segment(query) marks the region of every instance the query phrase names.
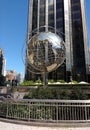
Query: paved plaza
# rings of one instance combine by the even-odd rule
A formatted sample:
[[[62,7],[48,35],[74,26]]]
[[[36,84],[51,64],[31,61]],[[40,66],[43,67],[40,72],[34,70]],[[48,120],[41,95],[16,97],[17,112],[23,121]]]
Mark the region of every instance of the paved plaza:
[[[69,128],[69,124],[67,127],[65,126],[66,127],[62,126],[62,123],[61,126],[54,126],[56,127],[52,126],[54,127],[50,126],[41,126],[35,125],[37,126],[34,125],[30,125],[18,124],[16,123],[17,124],[13,123],[4,122],[0,121],[0,130],[90,130],[90,126],[89,128],[88,124],[84,124],[86,125],[82,127],[83,126],[80,127],[79,123],[77,126],[73,126],[73,124],[71,127],[71,123]]]

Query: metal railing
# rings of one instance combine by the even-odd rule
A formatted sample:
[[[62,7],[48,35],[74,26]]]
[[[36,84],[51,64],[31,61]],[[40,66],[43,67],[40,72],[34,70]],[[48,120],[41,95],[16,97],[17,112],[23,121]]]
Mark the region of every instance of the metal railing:
[[[67,122],[71,122],[69,121],[78,122],[83,122],[81,121],[89,122],[90,120],[90,100],[38,100],[24,100],[26,99],[21,100],[7,99],[3,99],[5,100],[0,100],[0,117],[8,118],[12,119],[25,120],[32,121],[55,122],[62,122],[60,121]]]

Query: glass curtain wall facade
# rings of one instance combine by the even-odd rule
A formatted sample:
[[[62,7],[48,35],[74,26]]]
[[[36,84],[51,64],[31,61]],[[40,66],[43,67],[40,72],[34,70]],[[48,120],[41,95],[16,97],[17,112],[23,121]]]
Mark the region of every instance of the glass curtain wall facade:
[[[56,31],[57,30],[61,33],[66,45],[66,59],[63,65],[53,72],[49,73],[49,79],[55,79],[55,80],[59,79],[63,79],[69,81],[72,74],[72,78],[75,80],[86,80],[88,72],[89,59],[88,46],[87,28],[86,24],[85,7],[85,1],[83,0],[30,0],[29,2],[29,6],[28,25],[28,31],[27,42],[31,37],[30,32],[31,34],[32,30],[39,29],[39,27],[41,30],[39,31],[45,31],[49,30],[49,26],[54,28],[55,30],[54,34]],[[38,79],[38,74],[36,77],[35,75],[30,73],[27,68],[27,64],[26,66],[26,72],[25,77],[27,80],[34,79]],[[42,26],[45,26],[45,28],[40,28]]]
[[[0,75],[6,76],[5,75],[5,69],[6,61],[4,57],[4,53],[3,49],[0,48]]]
[[[89,72],[88,67],[89,69],[89,52],[88,54],[89,50],[88,52],[89,49],[88,42],[86,21],[85,10],[85,1],[83,0],[71,0],[71,9],[72,25],[72,40],[73,46],[72,44],[73,48],[73,67],[72,69],[73,77],[77,79],[75,80],[87,80],[85,81],[89,80],[87,78],[87,76]]]

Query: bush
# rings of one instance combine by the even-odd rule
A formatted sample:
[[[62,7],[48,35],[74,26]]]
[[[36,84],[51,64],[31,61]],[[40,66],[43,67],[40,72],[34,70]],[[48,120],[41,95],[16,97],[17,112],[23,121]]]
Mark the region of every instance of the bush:
[[[24,81],[24,82],[19,85],[21,86],[25,86],[34,85],[34,82],[31,80],[27,81]]]
[[[52,79],[50,80],[47,81],[51,83],[52,83],[56,82]]]
[[[78,82],[74,80],[71,81],[75,84],[78,84]]]
[[[73,90],[72,90],[70,95],[70,99],[75,100],[84,100],[88,98],[86,94],[79,88],[73,88]]]
[[[56,80],[58,81],[56,82],[65,83],[65,81],[63,80]]]
[[[36,80],[35,83],[41,83],[42,85],[42,81],[39,79],[40,80]]]
[[[31,89],[28,95],[25,95],[24,98],[31,99],[57,99],[72,100],[80,100],[87,99],[87,97],[85,93],[83,92],[82,91],[80,88],[74,88],[71,90],[66,90],[58,88],[45,88],[45,89],[38,87],[40,88],[35,89]]]

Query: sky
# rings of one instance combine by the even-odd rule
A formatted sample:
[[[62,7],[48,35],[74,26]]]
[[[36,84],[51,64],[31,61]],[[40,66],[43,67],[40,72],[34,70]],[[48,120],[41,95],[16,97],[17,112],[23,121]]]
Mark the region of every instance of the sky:
[[[27,32],[27,24],[28,8],[28,0],[0,0],[0,48],[3,48],[4,52],[4,55],[6,59],[6,69],[9,70],[16,70],[16,72],[22,72],[24,75],[25,69],[24,69],[25,67],[22,58],[22,48],[24,43],[25,45],[25,41]]]
[[[6,59],[6,69],[9,70],[16,70],[17,73],[22,72],[24,75],[25,71],[25,66],[22,59],[22,56],[24,56],[24,54],[22,54],[22,50],[23,46],[25,43],[26,36],[27,32],[27,28],[28,10],[28,0],[0,0],[0,49],[1,47],[4,51],[4,55]],[[87,24],[88,30],[89,44],[90,42],[90,0],[85,0],[86,2],[86,10]]]

